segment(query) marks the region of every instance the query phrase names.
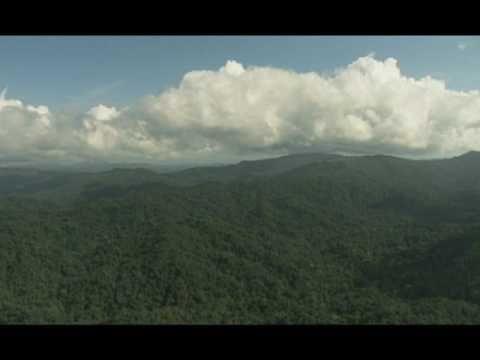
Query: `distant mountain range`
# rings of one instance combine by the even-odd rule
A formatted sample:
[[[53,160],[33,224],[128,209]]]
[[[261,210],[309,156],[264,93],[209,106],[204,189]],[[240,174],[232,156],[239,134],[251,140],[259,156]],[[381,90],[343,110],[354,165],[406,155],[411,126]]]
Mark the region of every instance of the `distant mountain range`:
[[[71,170],[4,167],[0,169],[0,323],[249,323],[396,324],[479,324],[480,317],[480,152],[470,152],[461,156],[440,160],[410,160],[381,155],[371,156],[346,156],[326,154],[301,154],[227,165],[184,168],[164,172],[138,164]]]

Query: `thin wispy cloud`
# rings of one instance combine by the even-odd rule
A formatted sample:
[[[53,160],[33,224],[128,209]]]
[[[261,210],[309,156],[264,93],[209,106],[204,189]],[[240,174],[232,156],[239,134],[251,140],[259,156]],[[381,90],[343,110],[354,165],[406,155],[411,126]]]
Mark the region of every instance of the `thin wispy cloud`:
[[[106,84],[102,84],[91,89],[80,95],[74,96],[66,96],[67,101],[64,106],[64,109],[73,110],[78,110],[85,107],[94,105],[110,94],[114,92],[119,90],[126,83],[122,80],[118,80],[111,83]]]
[[[461,51],[462,51],[466,50],[469,46],[469,44],[465,42],[460,42],[457,44],[457,48]]]

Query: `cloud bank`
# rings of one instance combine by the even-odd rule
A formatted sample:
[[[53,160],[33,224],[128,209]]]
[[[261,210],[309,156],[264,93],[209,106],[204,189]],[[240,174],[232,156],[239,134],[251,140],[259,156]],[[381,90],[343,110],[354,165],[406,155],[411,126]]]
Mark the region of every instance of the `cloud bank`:
[[[306,151],[336,151],[356,153],[380,153],[411,157],[437,157],[452,156],[471,150],[480,150],[480,95],[479,91],[461,92],[447,89],[444,81],[428,77],[416,79],[402,75],[396,59],[379,60],[367,55],[329,76],[313,72],[305,73],[270,67],[246,67],[235,61],[229,61],[217,71],[192,71],[185,74],[179,85],[157,95],[149,95],[122,109],[99,104],[83,114],[53,113],[45,106],[26,105],[19,100],[7,99],[5,91],[0,94],[0,156],[6,158],[10,156],[49,159],[96,159],[120,161],[150,161],[210,159],[215,161],[232,159],[263,157]]]

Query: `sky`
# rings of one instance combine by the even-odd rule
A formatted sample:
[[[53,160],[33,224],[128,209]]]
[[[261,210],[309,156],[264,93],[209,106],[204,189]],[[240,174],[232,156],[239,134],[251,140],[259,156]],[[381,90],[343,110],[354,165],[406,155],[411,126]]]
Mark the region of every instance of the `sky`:
[[[0,89],[7,89],[0,97],[0,159],[20,158],[74,161],[87,159],[169,161],[185,159],[202,159],[222,160],[266,157],[301,151],[339,151],[357,153],[378,152],[407,157],[442,157],[479,149],[480,96],[476,93],[480,86],[480,42],[478,37],[438,36],[369,36],[167,36],[9,37],[0,37]]]

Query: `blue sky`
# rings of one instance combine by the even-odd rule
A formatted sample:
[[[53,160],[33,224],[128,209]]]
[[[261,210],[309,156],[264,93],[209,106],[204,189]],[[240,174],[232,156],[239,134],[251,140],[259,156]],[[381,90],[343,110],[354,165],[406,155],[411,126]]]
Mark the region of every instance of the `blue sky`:
[[[479,71],[480,45],[478,37],[411,37],[318,36],[236,37],[229,36],[151,37],[92,37],[0,37],[0,90],[8,86],[8,93],[0,92],[0,160],[18,158],[62,160],[68,161],[97,158],[116,161],[169,161],[201,159],[212,161],[230,161],[282,155],[303,151],[315,151],[365,154],[378,153],[416,158],[454,156],[470,150],[480,151],[480,77]]]
[[[0,37],[0,88],[8,86],[10,96],[32,104],[44,104],[54,109],[66,107],[85,108],[100,103],[118,106],[129,103],[147,94],[158,94],[167,87],[177,85],[184,74],[192,70],[216,70],[231,58],[245,65],[270,66],[303,72],[308,71],[331,72],[336,68],[346,66],[358,58],[373,52],[381,60],[391,56],[397,59],[403,74],[416,78],[430,75],[447,81],[447,87],[456,90],[480,89],[480,74],[478,67],[480,56],[480,48],[477,37],[421,37],[409,36],[385,37],[343,36],[263,37],[202,36],[102,37],[39,37]]]

